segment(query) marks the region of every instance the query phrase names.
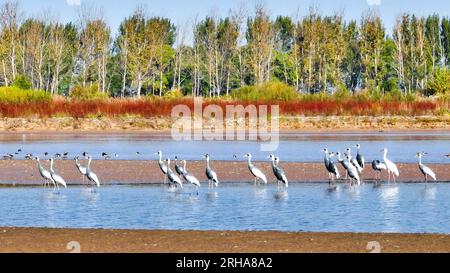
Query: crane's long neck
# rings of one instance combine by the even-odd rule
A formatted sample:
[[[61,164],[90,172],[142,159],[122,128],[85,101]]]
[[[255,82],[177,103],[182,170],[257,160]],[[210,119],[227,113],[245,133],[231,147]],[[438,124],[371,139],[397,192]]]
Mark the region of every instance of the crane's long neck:
[[[39,159],[35,160],[37,161],[37,164],[39,169],[43,169],[43,168]]]
[[[252,166],[251,157],[252,156],[248,156],[247,158],[248,162],[248,165],[251,166]]]
[[[53,165],[53,158],[50,162],[50,171],[53,172],[54,172]]]
[[[329,160],[327,159],[329,158],[328,151],[324,151],[324,155],[325,159]]]
[[[386,161],[387,157],[387,151],[385,148],[383,155],[384,160]]]
[[[417,157],[419,158],[419,165],[422,165],[422,157],[421,156]]]
[[[183,168],[186,172],[187,171],[186,168],[186,161],[184,161],[183,164]]]
[[[275,159],[273,158],[271,158],[272,167],[274,167],[272,168],[276,167]]]
[[[159,153],[159,163],[163,164],[161,163],[163,163],[162,159],[162,155],[163,154]]]
[[[90,156],[89,158],[87,168],[87,170],[90,170],[90,166],[92,158]]]

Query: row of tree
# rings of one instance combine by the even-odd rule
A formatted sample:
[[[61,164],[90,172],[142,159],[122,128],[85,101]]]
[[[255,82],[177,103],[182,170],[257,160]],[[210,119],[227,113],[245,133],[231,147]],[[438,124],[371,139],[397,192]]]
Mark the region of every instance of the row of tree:
[[[100,92],[116,96],[164,95],[169,90],[179,90],[186,94],[210,96],[223,95],[238,87],[277,80],[296,87],[299,92],[312,93],[321,91],[332,92],[343,89],[354,91],[365,89],[385,91],[400,90],[406,93],[424,89],[434,73],[450,64],[450,19],[436,15],[421,18],[411,14],[404,14],[398,17],[391,35],[387,35],[380,16],[371,9],[363,14],[360,21],[344,21],[342,14],[337,13],[330,16],[323,16],[314,8],[310,8],[309,14],[301,18],[282,16],[272,19],[264,7],[259,5],[250,17],[241,10],[230,12],[229,16],[222,18],[211,16],[176,27],[168,18],[148,17],[142,8],[137,8],[133,14],[122,21],[116,37],[112,37],[111,31],[102,17],[83,8],[77,22],[64,24],[45,18],[24,18],[18,2],[8,1],[0,6],[0,85],[12,85],[18,77],[25,78],[31,83],[32,88],[45,90],[54,94],[68,95],[75,86],[91,86],[95,84]]]

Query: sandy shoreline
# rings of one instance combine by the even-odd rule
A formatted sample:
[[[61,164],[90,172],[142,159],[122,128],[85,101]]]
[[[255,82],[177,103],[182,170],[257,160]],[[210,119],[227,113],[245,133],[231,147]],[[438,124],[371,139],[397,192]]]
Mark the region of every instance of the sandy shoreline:
[[[92,163],[91,168],[99,177],[103,185],[126,184],[153,184],[162,183],[164,178],[156,161],[118,160],[97,160]],[[0,160],[0,172],[2,175],[0,178],[0,185],[37,185],[42,184],[42,180],[39,174],[35,161],[27,160]],[[322,163],[311,163],[285,162],[281,164],[284,169],[291,183],[302,182],[327,182],[328,176]],[[211,164],[217,173],[219,178],[223,182],[253,182],[253,177],[249,172],[246,162],[218,161],[213,161]],[[76,168],[73,160],[56,160],[54,167],[56,171],[64,178],[69,185],[82,184],[82,177]],[[407,164],[397,164],[401,174],[397,181],[400,182],[423,182],[423,176],[419,171],[417,164],[409,163]],[[205,161],[189,161],[189,172],[194,175],[202,182],[207,182],[204,174],[205,168]],[[436,173],[438,178],[438,182],[450,182],[450,172],[448,172],[449,164],[428,164]],[[269,162],[254,162],[267,176],[270,183],[274,184],[275,180]],[[363,172],[362,178],[368,182],[374,180],[374,174],[370,166],[367,166]],[[383,173],[382,178],[387,180],[387,173]],[[341,174],[345,174],[343,168],[339,166]],[[48,169],[48,162],[43,162],[43,165]]]
[[[367,116],[281,116],[279,119],[279,129],[283,131],[288,130],[302,131],[307,130],[373,130],[377,131],[392,130],[450,130],[450,116],[381,116],[377,117]],[[155,117],[149,118],[124,116],[124,117],[77,118],[65,117],[41,118],[0,118],[0,131],[51,131],[55,132],[72,131],[122,131],[131,132],[135,131],[148,132],[154,132],[170,130],[172,125],[175,120],[170,117]],[[211,128],[212,124],[210,120],[205,119],[203,122],[203,128]],[[226,121],[225,126],[237,125],[235,121]]]
[[[260,253],[286,253],[323,252],[354,252],[369,253],[368,242],[379,242],[381,252],[450,252],[450,235],[438,234],[399,234],[377,233],[322,233],[300,232],[252,231],[188,231],[166,230],[119,230],[97,229],[61,229],[39,228],[0,228],[0,252],[70,252],[69,242],[79,242],[81,252],[127,252],[150,253],[167,253],[174,252],[181,253],[200,252],[222,253],[226,252],[237,253],[253,252]]]

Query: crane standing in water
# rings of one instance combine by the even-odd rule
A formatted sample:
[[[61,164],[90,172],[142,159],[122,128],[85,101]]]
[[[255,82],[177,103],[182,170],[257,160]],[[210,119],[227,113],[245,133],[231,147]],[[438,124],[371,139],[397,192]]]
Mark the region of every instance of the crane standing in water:
[[[162,159],[162,153],[163,152],[159,151],[155,153],[159,157],[158,164],[162,173],[163,173],[164,177],[164,184],[166,183],[167,179],[167,172],[168,168],[167,165],[165,165]]]
[[[95,186],[100,187],[100,182],[96,174],[93,172],[92,171],[90,167],[92,159],[92,158],[89,154],[88,159],[88,164],[86,170],[86,176],[89,180],[90,181],[95,183]]]
[[[49,159],[50,163],[50,170],[51,178],[56,182],[54,186],[54,190],[58,189],[58,193],[59,191],[59,185],[57,184],[60,184],[66,188],[67,188],[67,185],[64,179],[59,175],[55,172],[53,168],[54,158],[51,158]]]
[[[44,189],[47,185],[50,186],[50,185],[49,181],[53,183],[54,187],[55,186],[55,182],[51,176],[51,173],[43,168],[42,164],[41,166],[40,158],[38,157],[39,156],[35,157],[36,162],[37,160],[38,168],[39,172],[41,176],[44,180]]]
[[[421,154],[420,152],[416,154],[416,158],[417,156],[419,160],[418,165],[419,165],[419,169],[424,176],[426,184],[428,181],[428,176],[430,176],[435,182],[436,180],[436,175],[429,167],[424,165],[422,162],[422,157],[427,154],[423,152]]]
[[[273,173],[277,180],[277,185],[279,188],[279,183],[280,181],[285,184],[286,188],[288,187],[288,180],[283,169],[282,169],[278,166],[279,162],[279,158],[274,156],[272,153],[268,158],[271,160],[272,169]]]
[[[253,164],[251,161],[252,155],[249,153],[245,154],[244,157],[246,157],[248,161],[248,166],[249,170],[251,173],[255,178],[254,182],[255,184],[261,180],[262,181],[266,184],[267,184],[267,179],[263,172],[260,169],[253,165]]]
[[[382,150],[383,154],[383,160],[387,168],[388,172],[388,182],[390,182],[390,177],[392,173],[392,176],[395,183],[395,177],[398,177],[399,175],[399,171],[395,163],[394,163],[390,160],[387,157],[387,152],[388,152],[387,148],[385,148]]]
[[[210,158],[209,154],[205,154],[204,157],[206,160],[206,168],[205,172],[206,176],[208,179],[208,187],[210,188],[214,186],[217,187],[219,183],[219,181],[216,173],[210,166]]]

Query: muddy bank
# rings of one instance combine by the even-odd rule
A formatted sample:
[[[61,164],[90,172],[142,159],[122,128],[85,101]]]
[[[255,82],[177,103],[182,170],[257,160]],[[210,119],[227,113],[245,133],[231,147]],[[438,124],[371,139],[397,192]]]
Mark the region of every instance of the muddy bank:
[[[380,131],[389,130],[412,130],[431,129],[450,130],[450,116],[383,116],[379,117],[363,116],[318,116],[314,117],[294,116],[283,116],[279,118],[279,126],[280,130],[372,130]],[[107,130],[120,131],[159,131],[170,130],[174,120],[170,117],[157,117],[149,118],[125,116],[121,117],[77,118],[66,117],[52,118],[4,118],[0,119],[0,131],[96,131],[103,131]],[[203,120],[203,128],[211,128],[213,125],[210,120]],[[234,121],[226,121],[224,126],[239,125]]]
[[[255,252],[259,253],[270,252],[292,253],[307,252],[355,252],[368,253],[368,243],[375,241],[379,243],[381,252],[450,252],[450,235],[432,234],[394,234],[372,233],[320,233],[266,232],[212,231],[178,231],[156,230],[107,230],[85,229],[58,229],[36,228],[0,228],[0,252],[70,252],[71,248],[67,248],[69,242],[77,241],[81,252],[115,252],[166,253],[175,252],[179,253],[188,252]]]
[[[92,162],[91,169],[98,175],[103,185],[120,184],[132,184],[161,183],[164,178],[156,161],[97,160]],[[7,185],[37,185],[43,183],[35,161],[27,160],[0,160],[0,184]],[[300,182],[326,182],[328,178],[327,173],[322,163],[309,163],[285,162],[280,165],[285,171],[291,183]],[[248,182],[253,181],[253,177],[249,172],[246,162],[214,161],[210,164],[217,173],[219,178],[222,182]],[[78,184],[82,184],[82,177],[76,168],[73,160],[55,160],[54,169],[63,177],[69,185]],[[400,177],[396,180],[403,182],[419,182],[423,181],[423,176],[419,171],[417,164],[397,164],[400,171]],[[202,182],[206,182],[205,173],[205,161],[189,161],[188,166],[189,172],[194,175]],[[429,164],[428,166],[432,168],[437,174],[438,181],[443,182],[450,182],[449,164]],[[255,165],[259,167],[266,175],[271,184],[275,182],[269,162],[255,162]],[[370,166],[366,166],[362,176],[364,180],[369,181],[374,180],[374,174]],[[48,170],[49,162],[44,161],[42,163]],[[387,173],[382,173],[382,179],[387,180]],[[338,166],[342,175],[344,175],[344,170]],[[86,164],[85,160],[81,163]]]

